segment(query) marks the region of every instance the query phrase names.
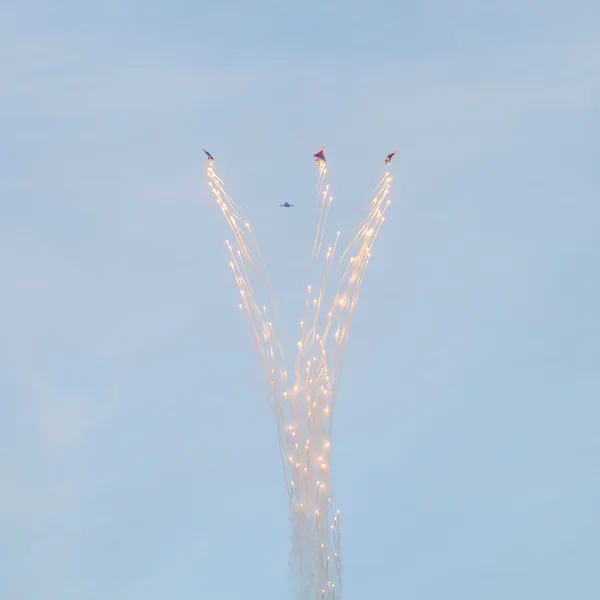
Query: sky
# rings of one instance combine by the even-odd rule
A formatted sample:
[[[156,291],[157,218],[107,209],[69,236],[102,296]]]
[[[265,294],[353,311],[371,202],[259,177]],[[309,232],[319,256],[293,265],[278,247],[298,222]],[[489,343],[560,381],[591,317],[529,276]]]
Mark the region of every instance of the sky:
[[[383,157],[394,148],[392,206],[372,257],[348,347],[333,432],[332,471],[335,503],[342,513],[345,599],[476,600],[593,598],[599,596],[600,520],[600,374],[599,265],[600,5],[590,0],[323,1],[319,2],[145,0],[89,2],[25,0],[0,6],[0,597],[15,600],[156,600],[166,598],[289,599],[290,524],[275,430],[240,312],[223,242],[229,234],[205,182],[203,145],[217,158],[220,176],[251,222],[282,305],[281,332],[288,354],[293,355],[304,292],[320,271],[309,260],[318,215],[314,197],[317,170],[311,156],[325,143],[333,201],[329,231],[349,236],[364,214],[372,190],[384,173]],[[286,199],[295,209],[277,208]]]

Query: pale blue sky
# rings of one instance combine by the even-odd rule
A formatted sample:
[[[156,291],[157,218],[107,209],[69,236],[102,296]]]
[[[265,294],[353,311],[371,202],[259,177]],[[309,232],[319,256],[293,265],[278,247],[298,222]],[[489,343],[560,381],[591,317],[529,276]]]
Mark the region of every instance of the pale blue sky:
[[[335,203],[330,223],[350,234],[383,171],[383,156],[395,147],[393,205],[373,257],[350,338],[334,433],[333,472],[336,503],[342,512],[346,600],[381,598],[425,600],[589,599],[600,596],[600,407],[600,207],[600,9],[597,2],[510,0],[323,2],[53,2],[30,0],[0,10],[0,598],[14,600],[112,600],[198,598],[281,600],[288,597],[289,525],[275,430],[264,399],[224,252],[225,226],[206,188],[202,144],[213,152],[229,189],[252,222],[283,305],[283,338],[292,351],[303,291],[315,274],[308,261],[315,225],[313,153],[325,142]],[[297,204],[293,212],[276,208],[285,199]]]

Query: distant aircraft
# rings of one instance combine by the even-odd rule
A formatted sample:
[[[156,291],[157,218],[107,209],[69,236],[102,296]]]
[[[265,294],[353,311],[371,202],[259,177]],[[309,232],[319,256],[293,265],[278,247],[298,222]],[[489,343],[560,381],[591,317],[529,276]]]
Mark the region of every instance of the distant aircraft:
[[[324,153],[324,144],[321,149],[316,153],[313,155],[315,159],[315,161],[320,162],[326,162],[326,159]]]
[[[397,149],[395,149],[392,153],[388,154],[385,160],[385,164],[388,165],[392,162],[390,161],[397,151]]]
[[[214,161],[214,159],[212,155],[206,150],[203,147],[202,149],[207,156],[209,161]]]
[[[287,202],[284,202],[284,203],[280,205],[280,207],[284,207],[288,208],[289,207],[293,207],[294,205],[289,203],[289,202],[285,201]]]

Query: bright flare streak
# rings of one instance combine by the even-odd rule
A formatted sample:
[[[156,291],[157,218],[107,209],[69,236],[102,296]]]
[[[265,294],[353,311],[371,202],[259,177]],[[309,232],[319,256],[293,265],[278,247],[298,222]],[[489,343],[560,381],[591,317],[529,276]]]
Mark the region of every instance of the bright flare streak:
[[[249,223],[243,216],[240,208],[226,192],[223,182],[217,175],[214,164],[206,168],[210,188],[232,233],[235,245],[228,241],[229,263],[241,300],[239,308],[248,322],[250,335],[276,425],[293,526],[292,564],[297,585],[297,600],[331,600],[342,596],[342,561],[339,511],[334,513],[331,501],[331,436],[337,389],[341,376],[346,345],[372,250],[383,224],[388,206],[391,178],[387,172],[375,189],[375,196],[369,203],[369,211],[340,260],[350,254],[328,310],[322,316],[325,294],[340,236],[340,231],[325,253],[325,264],[318,291],[311,298],[312,286],[308,286],[294,373],[294,383],[289,382],[283,350],[267,311],[269,300],[276,308],[276,299],[270,285],[268,272]],[[317,195],[321,202],[321,211],[313,248],[313,259],[320,255],[330,206],[333,199],[325,182],[327,170],[324,163],[319,163]],[[252,283],[253,276],[257,277],[267,290],[268,302],[258,303]],[[331,555],[335,564],[330,568]]]

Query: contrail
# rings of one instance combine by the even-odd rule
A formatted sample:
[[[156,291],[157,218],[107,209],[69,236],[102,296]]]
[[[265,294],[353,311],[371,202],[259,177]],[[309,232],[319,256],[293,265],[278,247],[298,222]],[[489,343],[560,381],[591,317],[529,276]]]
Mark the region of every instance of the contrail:
[[[288,372],[282,346],[276,334],[267,305],[257,301],[251,278],[256,277],[266,291],[269,304],[276,307],[276,298],[271,286],[268,271],[249,223],[244,219],[240,208],[226,192],[222,180],[217,176],[214,162],[210,160],[207,170],[209,186],[234,237],[226,242],[230,257],[229,263],[240,294],[239,308],[247,320],[250,335],[276,425],[292,523],[292,546],[290,561],[294,593],[297,600],[341,600],[343,587],[340,512],[333,508],[331,482],[332,418],[351,326],[373,247],[385,219],[392,179],[387,172],[375,189],[367,216],[359,226],[355,237],[343,252],[340,260],[345,266],[332,301],[326,302],[326,291],[341,234],[339,230],[324,255],[324,266],[319,289],[307,288],[304,316],[300,322],[300,332],[292,376]],[[328,184],[323,191],[326,168],[320,163],[317,194],[321,197],[321,214],[313,247],[313,257],[318,257],[324,237],[328,210],[331,200],[327,201]]]

